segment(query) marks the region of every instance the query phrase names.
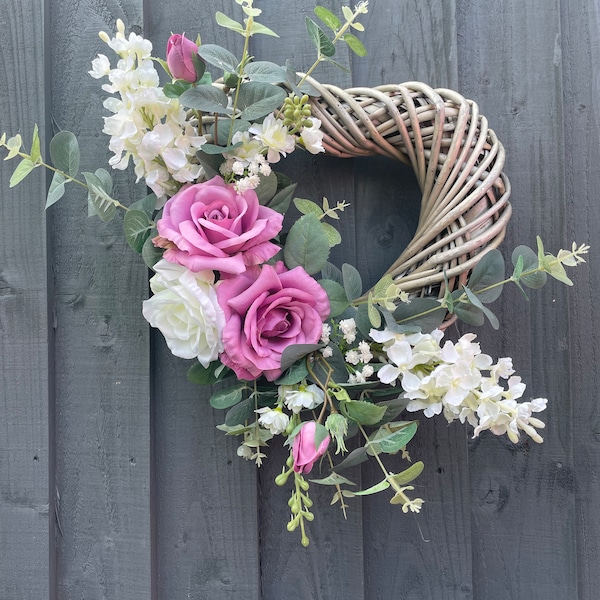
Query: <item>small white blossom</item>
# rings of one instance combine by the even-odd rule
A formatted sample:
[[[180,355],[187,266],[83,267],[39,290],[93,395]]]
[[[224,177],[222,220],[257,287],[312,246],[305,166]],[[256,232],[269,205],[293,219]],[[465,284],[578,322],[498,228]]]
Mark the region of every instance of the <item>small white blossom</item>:
[[[289,416],[283,412],[279,406],[272,410],[270,407],[264,407],[254,411],[261,416],[258,419],[259,424],[269,430],[274,435],[282,434],[286,429],[289,423]]]
[[[312,124],[311,128],[304,127],[301,132],[300,137],[302,144],[306,149],[306,150],[312,154],[317,154],[324,151],[322,140],[323,140],[323,132],[320,130],[321,122],[318,118],[311,118]]]
[[[339,322],[339,326],[341,331],[343,335],[344,340],[348,343],[353,343],[356,338],[357,328],[355,320],[352,318],[348,319],[344,319]]]
[[[303,410],[312,410],[324,402],[324,394],[323,390],[313,383],[309,385],[289,386],[279,386],[279,395],[283,400],[286,407],[294,413],[298,413]]]

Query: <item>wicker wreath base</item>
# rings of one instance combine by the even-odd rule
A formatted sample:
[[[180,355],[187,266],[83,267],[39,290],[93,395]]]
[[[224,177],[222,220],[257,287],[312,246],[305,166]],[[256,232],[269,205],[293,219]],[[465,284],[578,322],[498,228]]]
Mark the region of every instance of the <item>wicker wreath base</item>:
[[[310,83],[321,93],[320,97],[311,99],[313,114],[322,121],[326,153],[337,157],[384,156],[412,165],[422,193],[419,222],[413,239],[387,271],[401,288],[414,296],[444,296],[446,279],[451,291],[466,283],[470,272],[485,253],[502,242],[511,213],[509,180],[502,171],[505,158],[504,148],[488,125],[486,118],[480,114],[476,103],[451,90],[432,88],[419,82],[380,86],[375,88],[354,88],[345,90],[310,79]]]

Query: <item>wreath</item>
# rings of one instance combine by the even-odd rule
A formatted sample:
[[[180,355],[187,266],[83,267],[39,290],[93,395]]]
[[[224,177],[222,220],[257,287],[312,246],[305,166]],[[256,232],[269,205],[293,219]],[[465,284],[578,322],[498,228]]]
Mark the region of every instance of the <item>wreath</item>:
[[[62,130],[49,144],[52,166],[42,159],[37,127],[28,153],[19,135],[0,139],[10,158],[21,157],[9,184],[14,186],[40,165],[54,171],[45,207],[61,199],[67,184],[75,182],[87,188],[90,212],[107,222],[122,208],[125,238],[155,272],[150,280],[152,296],[143,303],[143,316],[162,332],[173,355],[193,361],[188,377],[193,383],[219,384],[209,400],[214,408],[226,410],[222,431],[241,440],[237,454],[261,466],[271,439],[281,434],[290,453],[274,483],[291,486],[289,531],[300,529],[302,545],[309,544],[306,524],[314,519],[309,482],[333,487],[333,499],[344,511],[350,498],[392,489],[391,503],[418,513],[424,500],[411,494],[424,463],[410,458],[409,445],[419,423],[402,416],[418,413],[470,423],[476,436],[487,430],[516,442],[523,432],[539,443],[544,423],[533,415],[547,406],[544,397],[520,402],[526,386],[514,373],[511,358],[491,359],[468,332],[456,341],[442,339],[448,323],[457,317],[470,324],[500,324],[489,307],[508,282],[535,289],[544,285],[548,274],[570,285],[564,267],[584,262],[585,244],[548,255],[539,239],[536,251],[521,245],[512,254],[513,271],[508,278],[499,249],[511,214],[509,181],[503,172],[505,151],[475,103],[448,89],[433,89],[419,82],[343,90],[310,77],[317,64],[332,57],[337,43],[346,43],[359,57],[367,51],[352,31],[363,31],[359,18],[367,11],[367,2],[342,8],[342,19],[319,5],[314,12],[333,36],[308,17],[307,30],[317,49],[317,60],[304,76],[290,67],[250,59],[246,45],[241,59],[220,46],[171,35],[165,60],[152,58],[152,44],[117,21],[116,35],[99,34],[120,59],[115,66],[102,53],[92,62],[91,76],[108,80],[104,132],[110,136],[111,168],[124,169],[131,163],[153,193],[127,206],[112,197],[112,178],[105,168],[79,174],[79,146],[74,134]],[[335,225],[350,205],[345,200],[315,202],[295,197],[296,184],[271,168],[296,148],[343,157],[382,155],[412,166],[422,193],[420,216],[414,238],[371,290],[364,290],[361,275],[353,265],[329,263],[330,249],[343,241]],[[255,20],[261,14],[251,0],[236,0],[246,16],[243,23],[217,12],[217,23],[244,36],[276,34]],[[359,491],[343,469],[373,458],[383,471],[380,483]],[[171,81],[161,86],[155,62],[163,67]],[[289,225],[288,207],[293,203],[299,215]]]

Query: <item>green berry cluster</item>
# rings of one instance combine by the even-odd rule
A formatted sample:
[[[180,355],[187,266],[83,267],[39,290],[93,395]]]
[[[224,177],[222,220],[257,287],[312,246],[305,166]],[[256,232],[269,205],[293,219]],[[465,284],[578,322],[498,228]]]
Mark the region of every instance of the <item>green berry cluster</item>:
[[[304,95],[301,97],[295,96],[286,98],[282,107],[283,119],[283,124],[289,128],[293,128],[293,131],[298,131],[304,127],[310,128],[313,124],[310,118],[312,113],[308,95]]]

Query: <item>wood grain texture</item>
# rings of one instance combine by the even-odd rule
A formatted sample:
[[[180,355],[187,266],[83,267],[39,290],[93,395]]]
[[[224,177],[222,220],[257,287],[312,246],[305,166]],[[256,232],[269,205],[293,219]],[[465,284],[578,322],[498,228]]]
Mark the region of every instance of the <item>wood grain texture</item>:
[[[0,241],[0,548],[0,597],[18,600],[40,600],[46,597],[49,577],[48,550],[49,541],[48,472],[50,460],[48,449],[48,402],[49,396],[47,295],[48,290],[46,239],[46,222],[42,211],[45,191],[45,173],[38,169],[15,189],[8,190],[10,176],[18,163],[18,158],[0,164],[1,185],[0,218],[4,225]],[[0,13],[0,28],[3,34],[0,40],[0,75],[4,83],[0,92],[1,130],[11,136],[21,132],[29,151],[34,123],[38,123],[43,137],[45,126],[44,84],[44,17],[41,3],[36,0],[5,2]],[[37,40],[33,45],[25,41]]]
[[[73,189],[53,210],[53,227],[56,330],[55,359],[56,377],[56,427],[52,433],[56,457],[56,501],[61,525],[56,529],[57,586],[50,597],[64,599],[130,598],[144,600],[150,598],[150,498],[149,389],[149,339],[147,325],[140,312],[141,302],[147,293],[147,269],[123,241],[121,219],[103,225],[98,219],[88,219],[85,196]],[[128,27],[141,31],[142,1],[77,2],[60,0],[50,3],[52,46],[52,116],[59,128],[71,130],[80,138],[82,170],[93,170],[108,163],[107,138],[101,133],[104,93],[87,72],[96,53],[113,54],[98,38],[98,31],[115,32],[115,20],[120,17]],[[117,178],[115,194],[128,203],[145,195],[144,188],[129,185],[124,178]]]
[[[211,390],[187,383],[186,372],[192,363],[174,358],[159,335],[154,335],[153,405],[154,463],[156,485],[153,501],[153,514],[156,524],[154,575],[157,579],[155,591],[157,600],[209,599],[260,599],[259,576],[259,532],[257,526],[257,474],[254,467],[236,456],[238,440],[226,437],[215,426],[224,420],[224,413],[211,408],[208,402]],[[241,57],[243,41],[241,36],[217,26],[213,14],[218,10],[230,15],[240,15],[240,7],[233,1],[218,1],[166,3],[152,0],[145,3],[147,29],[144,34],[153,42],[155,55],[163,57],[170,32],[184,32],[193,40],[199,32],[204,43],[218,43]]]
[[[543,418],[548,425],[543,446],[537,446],[525,438],[517,447],[487,434],[471,444],[470,465],[473,520],[474,589],[477,599],[577,597],[572,434],[570,383],[568,289],[552,280],[543,292],[531,292],[531,303],[525,304],[514,288],[505,294],[498,310],[503,332],[493,335],[488,327],[480,335],[482,346],[496,356],[513,355],[515,369],[528,385],[526,397],[546,396],[551,400]],[[510,249],[520,243],[535,245],[535,235],[541,235],[547,248],[554,251],[570,243],[566,235],[565,163],[564,158],[562,74],[559,2],[468,2],[459,2],[459,78],[461,91],[475,99],[507,149],[506,171],[511,181],[514,214],[504,248]]]
[[[600,454],[599,450],[600,430],[600,415],[598,409],[599,369],[599,353],[597,333],[600,329],[598,306],[596,300],[600,278],[600,267],[596,245],[600,228],[600,209],[596,193],[600,185],[600,106],[598,101],[600,52],[600,3],[595,0],[588,2],[561,2],[561,43],[563,86],[563,125],[565,140],[564,158],[565,170],[565,195],[567,215],[567,238],[579,241],[589,240],[592,247],[589,265],[581,272],[574,273],[575,288],[570,291],[568,316],[570,324],[569,346],[570,370],[570,397],[572,413],[574,480],[576,494],[577,564],[577,589],[580,600],[591,600],[597,596],[600,567],[597,558],[600,553],[600,513],[597,500],[600,495]]]

